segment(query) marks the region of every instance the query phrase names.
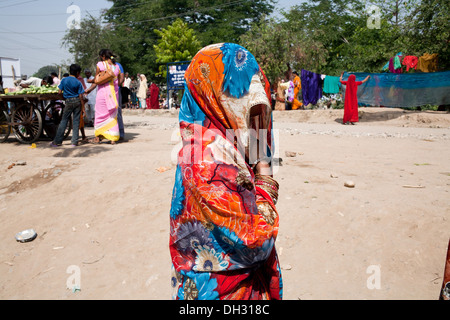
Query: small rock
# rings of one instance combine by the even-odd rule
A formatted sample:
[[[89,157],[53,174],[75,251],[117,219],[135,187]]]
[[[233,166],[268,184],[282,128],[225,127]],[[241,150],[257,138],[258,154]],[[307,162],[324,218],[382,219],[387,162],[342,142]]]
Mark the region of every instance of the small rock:
[[[350,181],[346,181],[344,184],[344,186],[349,188],[353,188],[355,187],[355,183],[354,182],[349,180]]]
[[[288,157],[295,157],[297,153],[295,152],[289,151],[285,151],[285,155]]]
[[[292,266],[288,264],[286,264],[282,266],[282,269],[285,270],[291,270],[292,268]]]

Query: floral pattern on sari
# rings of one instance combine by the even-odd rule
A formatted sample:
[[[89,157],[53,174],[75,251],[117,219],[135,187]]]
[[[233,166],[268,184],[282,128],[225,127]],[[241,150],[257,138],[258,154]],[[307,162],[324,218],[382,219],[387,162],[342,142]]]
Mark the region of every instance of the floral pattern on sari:
[[[243,47],[233,44],[216,44],[204,48],[195,56],[185,74],[186,88],[181,105],[179,118],[182,147],[179,153],[170,211],[170,251],[173,265],[172,282],[173,299],[282,299],[281,273],[275,247],[279,223],[277,211],[272,199],[254,183],[255,176],[245,156],[227,136],[227,130],[239,128],[240,113],[235,118],[227,108],[227,99],[246,99],[254,75],[263,80],[260,84],[269,102],[270,93],[268,82],[253,56]],[[257,208],[265,208],[263,213]]]

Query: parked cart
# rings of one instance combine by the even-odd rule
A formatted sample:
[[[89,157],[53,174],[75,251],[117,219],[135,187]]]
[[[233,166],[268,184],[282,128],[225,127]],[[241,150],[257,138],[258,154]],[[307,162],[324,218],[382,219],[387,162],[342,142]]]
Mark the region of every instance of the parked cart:
[[[63,110],[65,105],[62,95],[45,93],[46,94],[34,94],[4,95],[0,96],[0,143],[7,140],[12,131],[16,138],[22,143],[32,143],[40,139],[44,139],[51,140],[55,137],[58,126],[61,121]],[[68,137],[72,129],[72,119],[70,119],[64,135],[64,140]]]

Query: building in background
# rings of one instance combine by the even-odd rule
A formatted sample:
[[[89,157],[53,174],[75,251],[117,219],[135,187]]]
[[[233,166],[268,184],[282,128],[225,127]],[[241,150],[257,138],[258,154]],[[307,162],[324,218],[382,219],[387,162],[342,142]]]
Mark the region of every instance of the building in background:
[[[0,74],[2,77],[3,83],[3,87],[6,88],[10,88],[14,87],[14,80],[22,79],[21,78],[21,77],[20,59],[14,58],[0,57]]]

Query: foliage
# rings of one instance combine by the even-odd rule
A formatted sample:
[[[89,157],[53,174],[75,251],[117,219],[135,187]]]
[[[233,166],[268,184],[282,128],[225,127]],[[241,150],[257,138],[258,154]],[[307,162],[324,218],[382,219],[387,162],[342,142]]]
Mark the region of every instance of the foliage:
[[[389,23],[396,26],[400,25],[404,23],[406,18],[410,15],[412,10],[418,4],[419,0],[375,0],[373,1],[367,1],[367,6],[372,5],[376,5],[380,10],[380,12],[385,20]]]
[[[273,0],[156,0],[108,0],[113,3],[112,7],[105,13],[104,18],[113,32],[114,38],[110,47],[121,56],[121,63],[131,74],[144,73],[157,82],[165,82],[155,75],[160,73],[155,48],[160,37],[152,30],[162,30],[172,24],[178,19],[183,20],[189,28],[194,30],[201,47],[212,43],[227,42],[237,42],[240,35],[249,30],[251,24],[258,21],[264,14],[270,14],[273,10]]]
[[[422,0],[420,4],[414,8],[410,16],[405,19],[404,32],[405,44],[410,54],[421,55],[424,53],[437,53],[439,58],[439,67],[443,70],[450,70],[450,50],[449,46],[450,40],[450,2],[446,0]]]
[[[154,46],[155,53],[157,58],[156,61],[161,64],[165,64],[170,62],[187,61],[191,60],[201,47],[200,43],[196,37],[193,30],[188,28],[187,24],[180,19],[177,19],[173,24],[167,27],[167,29],[158,30],[154,30],[156,34],[160,36],[158,44]],[[164,79],[166,76],[166,72],[165,65],[160,65],[159,73]]]
[[[303,33],[305,41],[307,42],[300,44],[305,47],[313,46],[311,49],[321,54],[321,60],[317,57],[309,63],[306,63],[301,66],[312,71],[331,74],[340,73],[344,66],[342,53],[340,51],[342,45],[348,43],[348,39],[354,34],[357,27],[364,25],[365,18],[361,1],[351,0],[346,1],[340,0],[315,1],[311,0],[300,5],[292,7],[290,11],[283,13],[286,22],[283,22],[286,28],[291,28],[292,32]]]
[[[289,61],[289,51],[290,43],[285,34],[282,26],[271,19],[252,26],[251,30],[245,34],[241,36],[240,44],[250,51],[255,57],[258,63],[265,73],[270,82],[274,82],[283,72],[286,68],[286,62]]]
[[[386,19],[380,19],[380,29],[370,29],[365,26],[359,26],[355,27],[355,32],[335,49],[339,56],[333,65],[339,66],[340,70],[347,70],[355,72],[381,72],[381,69],[390,58],[399,52],[404,51],[405,48],[401,42],[401,33],[398,27],[391,25]],[[339,74],[338,70],[335,70],[336,75]]]
[[[241,35],[249,31],[251,25],[260,21],[267,15],[272,14],[274,0],[240,0],[242,1],[230,0],[226,1],[220,0],[185,0],[189,14],[184,17],[185,21],[198,33],[199,39],[204,46],[209,44],[225,42],[237,43]]]
[[[83,69],[88,68],[94,70],[99,58],[99,53],[101,49],[110,48],[110,41],[111,33],[109,29],[101,25],[100,21],[91,16],[90,16],[81,20],[80,29],[73,28],[68,30],[63,38],[62,42],[63,46],[67,47],[69,52],[74,55],[74,59],[73,63],[79,64]]]
[[[95,64],[99,50],[105,46],[120,56],[120,62],[130,74],[145,73],[151,81],[164,83],[160,68],[161,64],[178,60],[188,60],[199,48],[212,43],[227,42],[239,43],[251,51],[265,72],[270,81],[274,82],[277,77],[282,77],[288,66],[298,71],[302,68],[323,74],[338,75],[343,71],[380,72],[385,63],[398,52],[419,56],[425,53],[439,53],[439,65],[442,70],[450,70],[450,2],[446,0],[373,0],[369,1],[351,0],[308,0],[281,12],[281,19],[269,18],[274,8],[275,0],[109,0],[114,5],[103,14],[104,22],[90,18],[82,20],[82,29],[68,31],[62,43],[74,54],[75,61],[84,67]],[[372,14],[366,10],[371,4],[380,8],[379,28],[368,28],[368,18]]]
[[[37,72],[32,75],[32,76],[35,77],[42,79],[47,76],[50,76],[51,72],[56,72],[57,75],[59,73],[59,69],[60,67],[56,65],[48,65],[41,67]]]
[[[310,70],[319,70],[321,65],[325,64],[326,52],[321,43],[312,39],[308,38],[306,34],[301,31],[295,30],[277,22],[273,18],[258,24],[253,25],[250,31],[240,37],[240,44],[247,48],[256,58],[260,66],[264,71],[270,82],[274,82],[291,66],[297,70],[304,68]]]

